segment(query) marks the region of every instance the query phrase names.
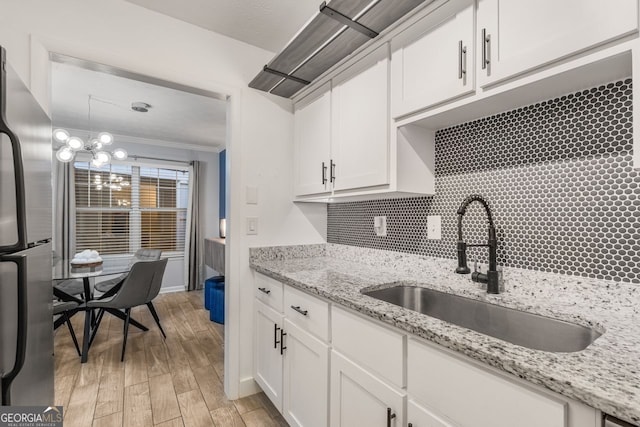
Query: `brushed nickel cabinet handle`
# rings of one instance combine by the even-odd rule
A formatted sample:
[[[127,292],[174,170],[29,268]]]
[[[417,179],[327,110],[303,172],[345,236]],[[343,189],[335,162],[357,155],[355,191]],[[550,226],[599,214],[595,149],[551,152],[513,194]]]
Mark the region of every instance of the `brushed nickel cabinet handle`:
[[[487,34],[486,28],[482,28],[482,69],[486,69],[490,62],[490,44],[491,40],[490,38],[490,34]]]
[[[458,69],[458,79],[462,79],[466,76],[467,70],[466,62],[467,50],[466,46],[463,46],[463,42],[461,39],[458,44],[458,56],[459,60]]]

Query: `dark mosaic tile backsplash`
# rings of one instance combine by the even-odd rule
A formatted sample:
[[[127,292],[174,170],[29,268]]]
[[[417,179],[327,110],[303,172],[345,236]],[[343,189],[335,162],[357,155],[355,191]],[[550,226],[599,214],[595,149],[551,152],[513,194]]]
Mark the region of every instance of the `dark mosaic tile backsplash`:
[[[328,242],[449,258],[456,258],[457,222],[456,211],[464,198],[471,193],[481,194],[490,202],[499,237],[498,261],[501,265],[621,281],[640,283],[640,171],[634,171],[632,161],[632,81],[627,79],[438,131],[436,135],[436,196],[333,204],[328,206]],[[478,204],[472,204],[463,221],[466,242],[484,242],[488,236],[485,215]],[[427,215],[442,215],[442,240],[427,240]],[[373,232],[373,216],[387,215],[388,235],[380,238]],[[486,248],[469,249],[469,261],[487,262]]]

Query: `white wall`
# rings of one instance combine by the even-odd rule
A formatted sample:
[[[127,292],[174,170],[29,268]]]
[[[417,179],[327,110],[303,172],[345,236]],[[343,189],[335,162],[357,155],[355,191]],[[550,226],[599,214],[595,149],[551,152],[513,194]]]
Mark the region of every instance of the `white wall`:
[[[159,78],[230,95],[230,130],[227,140],[229,189],[227,196],[229,234],[227,240],[227,301],[225,337],[225,391],[231,399],[256,391],[252,377],[253,277],[248,264],[248,247],[255,245],[310,243],[324,242],[326,232],[326,207],[322,205],[299,207],[291,202],[293,120],[289,101],[249,89],[246,84],[273,57],[271,53],[136,6],[121,0],[0,0],[0,44],[11,47],[8,57],[45,107],[49,104],[49,70],[42,56],[46,51],[55,52],[117,67]],[[248,216],[259,216],[259,236],[245,236],[244,218]],[[258,186],[260,201],[258,205],[246,205],[244,198],[246,185]]]

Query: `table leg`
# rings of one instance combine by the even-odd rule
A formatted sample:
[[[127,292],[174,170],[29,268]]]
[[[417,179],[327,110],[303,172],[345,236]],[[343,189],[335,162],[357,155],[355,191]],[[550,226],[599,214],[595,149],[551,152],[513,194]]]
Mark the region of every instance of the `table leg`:
[[[93,310],[85,310],[85,319],[84,328],[83,343],[83,347],[81,359],[81,363],[86,363],[88,359],[89,342],[90,338],[91,326],[91,315],[89,311]]]

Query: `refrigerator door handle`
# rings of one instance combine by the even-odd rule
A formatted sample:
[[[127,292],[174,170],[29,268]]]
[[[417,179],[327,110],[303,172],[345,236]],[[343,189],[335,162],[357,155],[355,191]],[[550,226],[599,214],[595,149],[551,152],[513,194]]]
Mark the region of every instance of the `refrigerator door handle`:
[[[6,115],[6,85],[7,81],[6,68],[6,53],[4,49],[0,47],[0,133],[7,135],[11,144],[14,168],[15,190],[16,204],[17,242],[11,245],[0,246],[0,253],[6,253],[20,251],[27,248],[26,219],[25,183],[21,149],[19,139],[11,130],[7,124]]]
[[[1,396],[2,406],[11,405],[11,385],[24,366],[26,354],[27,336],[27,317],[28,313],[27,294],[27,275],[26,256],[23,255],[19,256],[6,256],[1,259],[4,261],[16,263],[17,269],[17,334],[15,360],[13,368],[10,372],[4,375],[0,378],[1,386]]]

